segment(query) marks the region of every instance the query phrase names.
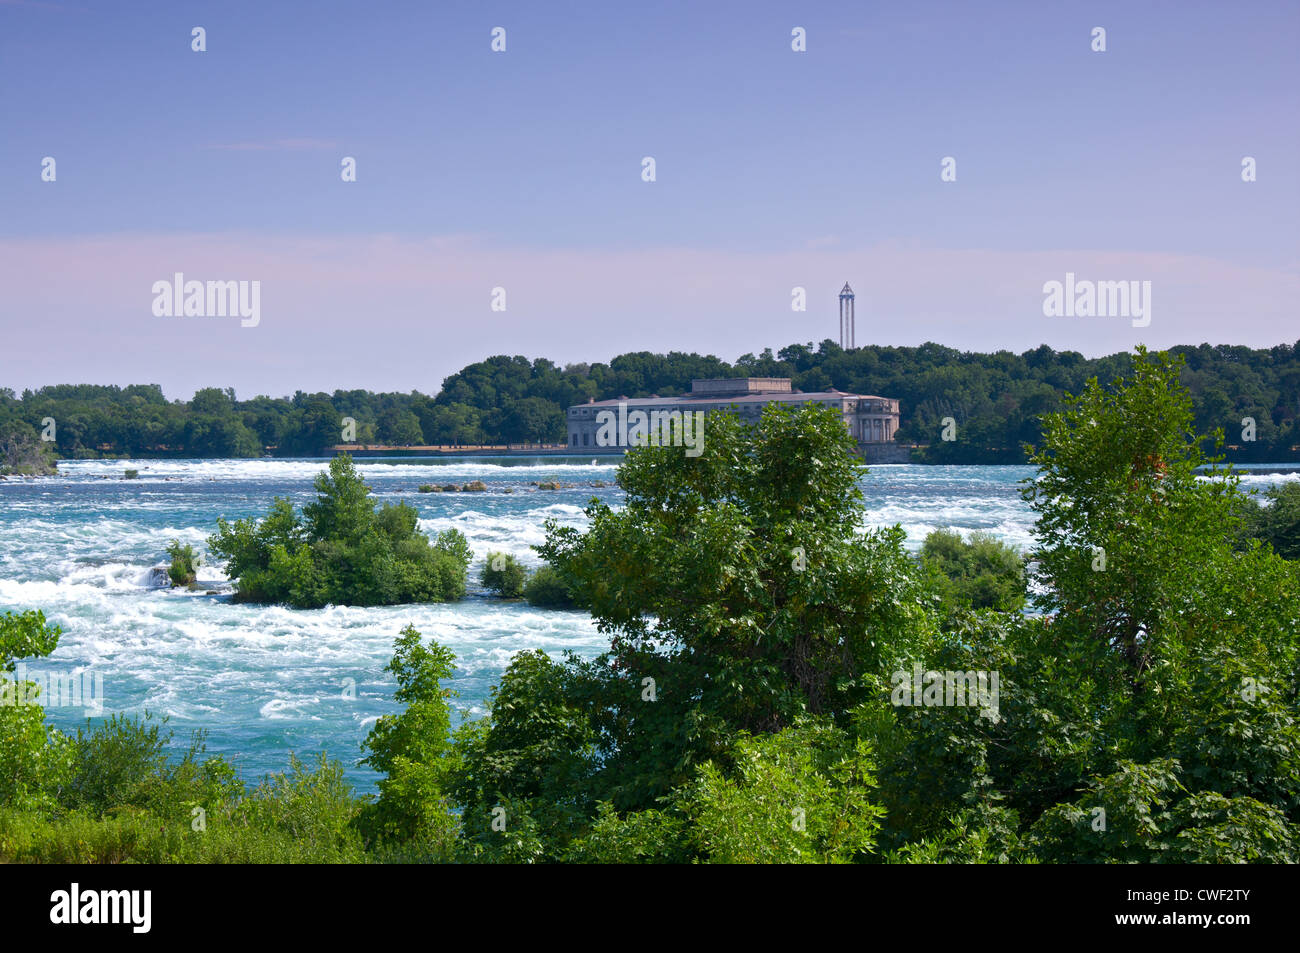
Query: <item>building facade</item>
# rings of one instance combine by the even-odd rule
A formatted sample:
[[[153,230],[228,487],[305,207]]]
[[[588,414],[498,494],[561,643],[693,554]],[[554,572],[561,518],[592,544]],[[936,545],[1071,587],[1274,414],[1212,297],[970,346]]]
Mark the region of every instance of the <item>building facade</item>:
[[[790,378],[735,378],[692,381],[691,393],[683,396],[594,401],[568,408],[567,416],[568,447],[576,451],[622,450],[622,447],[604,447],[596,443],[602,412],[641,411],[646,414],[699,411],[732,410],[746,423],[757,423],[764,408],[773,403],[798,406],[815,403],[835,409],[840,413],[851,435],[868,458],[880,458],[880,448],[892,446],[899,421],[899,404],[897,400],[878,396],[845,393],[836,390],[808,393],[793,391]]]

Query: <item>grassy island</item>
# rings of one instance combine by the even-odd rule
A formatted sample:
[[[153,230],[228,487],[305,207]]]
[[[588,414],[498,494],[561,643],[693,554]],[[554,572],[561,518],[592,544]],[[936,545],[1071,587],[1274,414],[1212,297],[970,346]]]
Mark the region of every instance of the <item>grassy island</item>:
[[[318,608],[329,604],[365,606],[451,601],[464,597],[471,552],[466,538],[456,530],[443,531],[432,541],[418,530],[418,512],[406,503],[375,505],[369,497],[370,492],[348,454],[335,458],[315,482],[318,500],[304,507],[301,517],[287,498],[275,498],[265,519],[219,520],[217,532],[207,540],[210,552],[227,561],[227,574],[236,585],[236,597],[239,601],[286,604],[296,608]]]

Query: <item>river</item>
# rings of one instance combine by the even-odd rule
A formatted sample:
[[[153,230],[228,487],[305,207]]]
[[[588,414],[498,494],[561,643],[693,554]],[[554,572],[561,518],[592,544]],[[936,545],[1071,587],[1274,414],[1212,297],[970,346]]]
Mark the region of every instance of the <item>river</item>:
[[[208,750],[228,757],[249,781],[286,767],[290,751],[305,757],[322,750],[345,764],[350,781],[363,793],[374,789],[375,774],[357,764],[361,742],[377,717],[394,711],[392,678],[383,671],[397,633],[408,623],[457,653],[457,704],[471,717],[482,714],[491,688],[515,652],[527,649],[595,655],[607,645],[585,613],[545,611],[492,599],[476,583],[487,553],[509,551],[531,566],[540,562],[530,547],[543,541],[546,518],[581,527],[584,505],[593,496],[617,506],[623,494],[613,485],[616,465],[604,459],[518,457],[469,459],[365,458],[357,465],[380,501],[404,499],[417,507],[426,533],[456,527],[468,537],[475,554],[468,599],[456,604],[304,611],[233,604],[220,563],[199,566],[199,592],[151,586],[151,568],[163,563],[166,543],[175,538],[202,550],[218,519],[262,515],[274,496],[288,496],[298,507],[313,498],[312,481],[326,460],[62,461],[59,477],[0,481],[0,610],[40,609],[65,631],[52,657],[26,663],[32,673],[102,676],[104,712],[168,715],[179,745],[197,728],[209,729]],[[1022,548],[1031,541],[1032,515],[1019,497],[1018,482],[1034,472],[1028,466],[891,466],[873,467],[863,480],[866,525],[902,524],[913,550],[934,527],[984,530]],[[417,494],[420,483],[464,483],[472,479],[486,482],[488,492]],[[86,723],[81,708],[51,707],[49,721],[67,731]],[[1259,486],[1295,475],[1246,477],[1246,484]],[[554,479],[566,485],[559,491],[540,490],[530,484]],[[126,468],[139,470],[138,480],[121,479]]]

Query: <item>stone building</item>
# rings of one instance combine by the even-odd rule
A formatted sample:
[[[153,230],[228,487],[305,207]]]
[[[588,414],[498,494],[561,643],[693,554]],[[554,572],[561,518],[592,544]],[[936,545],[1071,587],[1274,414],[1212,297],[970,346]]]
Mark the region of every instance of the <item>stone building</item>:
[[[794,405],[816,403],[835,408],[843,417],[846,426],[869,462],[886,462],[899,455],[892,450],[902,451],[901,459],[907,459],[905,449],[893,443],[899,421],[899,401],[872,395],[851,394],[835,390],[807,393],[793,391],[790,378],[733,378],[692,381],[691,393],[683,396],[594,401],[569,408],[567,414],[568,448],[577,451],[621,450],[625,447],[601,447],[597,442],[600,412],[641,411],[647,414],[732,409],[746,422],[757,423],[763,409],[771,403]]]

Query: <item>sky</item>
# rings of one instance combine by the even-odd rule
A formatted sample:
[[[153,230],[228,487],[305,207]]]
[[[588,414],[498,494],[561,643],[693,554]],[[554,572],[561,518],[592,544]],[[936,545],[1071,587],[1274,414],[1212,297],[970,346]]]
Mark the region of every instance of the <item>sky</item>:
[[[206,386],[234,387],[240,397],[355,388],[433,393],[460,366],[500,353],[590,363],[632,350],[709,352],[725,359],[838,336],[838,292],[847,280],[856,292],[856,343],[1024,351],[1044,343],[1094,356],[1132,348],[1211,342],[1266,347],[1300,338],[1300,0],[1251,2],[762,2],[551,3],[433,2],[311,3],[0,0],[0,386],[21,390],[55,383],[158,384],[175,400]],[[184,280],[260,282],[258,319],[160,313],[154,283]],[[1150,291],[1147,315],[1047,315],[1045,287],[1071,273],[1077,281],[1133,281]],[[806,310],[792,310],[796,288],[806,289]],[[346,157],[355,160],[355,181],[343,181]]]

